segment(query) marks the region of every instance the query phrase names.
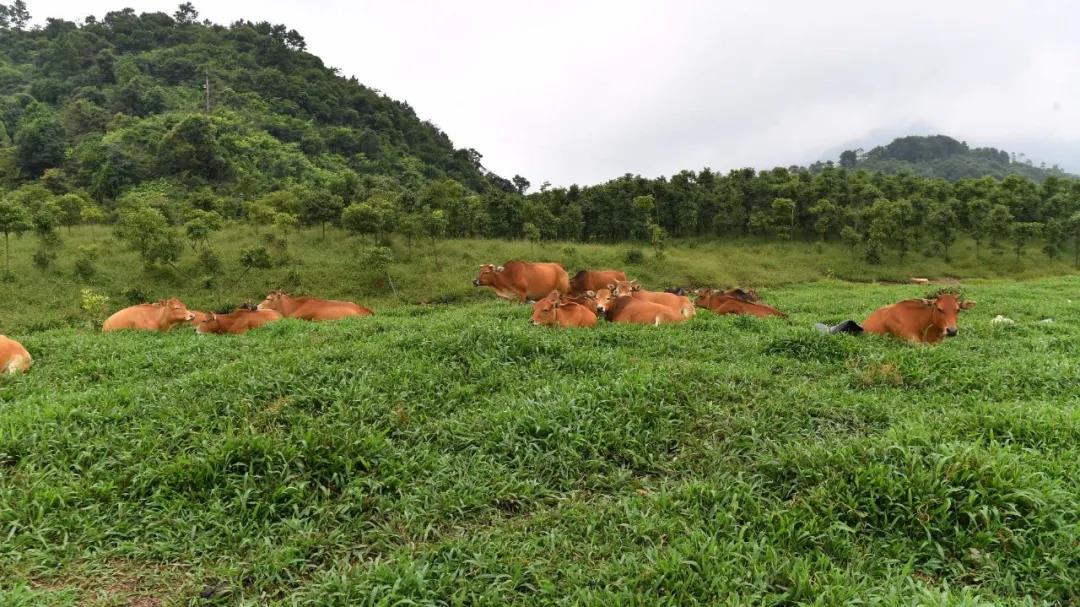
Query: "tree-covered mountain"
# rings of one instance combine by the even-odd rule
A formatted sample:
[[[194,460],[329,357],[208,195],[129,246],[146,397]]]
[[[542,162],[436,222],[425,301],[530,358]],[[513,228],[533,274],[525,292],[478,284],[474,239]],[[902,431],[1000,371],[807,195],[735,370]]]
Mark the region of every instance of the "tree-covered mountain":
[[[1055,165],[1048,166],[1044,163],[1036,165],[1022,154],[1014,154],[991,147],[972,148],[965,142],[944,135],[910,136],[897,138],[887,145],[874,147],[866,153],[861,149],[847,150],[841,153],[838,165],[844,168],[891,173],[907,172],[923,177],[947,179],[954,182],[963,179],[975,179],[986,176],[1001,178],[1015,174],[1040,182],[1050,176],[1063,177],[1074,177]],[[829,163],[817,163],[812,168],[819,170]]]
[[[22,1],[0,6],[0,182],[8,190],[40,180],[53,192],[79,191],[109,208],[127,192],[149,189],[172,197],[209,196],[225,201],[256,198],[279,190],[295,190],[299,197],[329,197],[342,206],[376,188],[416,194],[427,185],[450,179],[469,191],[513,190],[513,184],[485,171],[475,150],[455,148],[448,136],[431,123],[421,120],[407,103],[397,101],[342,75],[305,50],[305,38],[283,25],[239,21],[227,26],[198,21],[195,8],[185,3],[173,15],[120,10],[79,23],[49,18],[43,27],[28,29],[27,7]]]

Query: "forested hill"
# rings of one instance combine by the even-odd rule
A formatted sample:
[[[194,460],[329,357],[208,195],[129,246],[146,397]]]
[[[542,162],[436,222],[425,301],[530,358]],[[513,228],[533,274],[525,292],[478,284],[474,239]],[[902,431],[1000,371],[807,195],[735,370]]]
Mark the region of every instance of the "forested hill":
[[[43,27],[30,28],[23,2],[0,6],[0,179],[7,190],[44,177],[53,191],[79,190],[106,206],[130,190],[149,187],[176,196],[256,197],[283,188],[326,194],[346,203],[373,188],[404,187],[417,191],[425,184],[450,179],[475,192],[514,186],[482,169],[477,151],[454,148],[449,137],[432,124],[419,119],[411,107],[341,75],[306,50],[305,38],[287,26],[239,21],[227,26],[198,21],[198,12],[188,3],[171,15],[120,10],[79,23],[48,18]]]
[[[1020,175],[1039,182],[1050,176],[1074,178],[1056,165],[1048,166],[1044,163],[1036,165],[1022,154],[1014,154],[991,147],[971,148],[967,143],[942,135],[901,137],[884,146],[878,146],[865,153],[862,149],[844,151],[840,156],[839,167],[891,173],[908,172],[922,177],[941,178],[956,181],[963,179],[974,179],[986,176],[1002,178],[1012,174]],[[818,163],[814,169],[824,168],[825,163]]]

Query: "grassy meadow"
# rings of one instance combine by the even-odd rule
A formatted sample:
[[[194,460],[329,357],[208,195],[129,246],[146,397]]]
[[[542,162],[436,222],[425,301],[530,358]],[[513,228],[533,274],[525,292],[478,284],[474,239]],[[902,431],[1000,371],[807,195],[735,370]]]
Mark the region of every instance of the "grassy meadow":
[[[421,303],[475,303],[491,300],[490,289],[473,289],[471,282],[482,263],[500,263],[513,258],[561,261],[571,273],[581,268],[617,267],[649,287],[738,285],[763,289],[833,279],[857,282],[888,281],[906,282],[912,275],[940,279],[1026,279],[1076,274],[1070,258],[1050,260],[1032,246],[1018,263],[1012,250],[983,248],[977,259],[973,242],[955,244],[951,261],[914,251],[902,261],[891,251],[880,265],[869,265],[838,243],[777,242],[746,239],[727,241],[675,241],[659,260],[647,246],[486,240],[441,240],[433,250],[428,240],[410,246],[401,237],[392,241],[393,262],[388,269],[395,288],[391,289],[384,273],[372,270],[367,256],[375,242],[331,229],[324,240],[317,229],[290,234],[286,260],[273,248],[274,267],[244,272],[239,263],[241,248],[263,244],[265,235],[239,225],[213,235],[210,245],[222,262],[221,270],[209,271],[200,265],[197,254],[189,247],[174,268],[145,270],[137,255],[112,238],[108,227],[82,227],[60,232],[63,243],[52,266],[43,272],[31,262],[38,241],[29,235],[11,241],[12,282],[0,282],[0,332],[16,336],[49,328],[93,326],[114,310],[138,302],[139,296],[152,300],[179,295],[191,308],[226,311],[247,300],[260,300],[269,290],[282,288],[292,292],[356,300],[379,311],[393,306]],[[97,250],[91,277],[78,277],[75,272],[75,262],[84,246]],[[103,307],[82,310],[82,289],[90,289],[109,298]],[[641,261],[627,262],[629,250],[642,253]]]
[[[730,605],[757,604],[1002,605],[1077,604],[1080,595],[1080,276],[1031,252],[1017,266],[1009,253],[978,263],[963,244],[953,265],[917,254],[877,267],[850,261],[845,249],[810,244],[678,243],[661,259],[626,265],[623,246],[456,241],[439,243],[439,263],[395,243],[397,298],[363,266],[357,240],[295,235],[290,264],[236,278],[235,252],[259,237],[237,230],[216,240],[227,269],[210,289],[171,272],[145,273],[128,252],[103,252],[92,280],[75,280],[63,256],[47,273],[30,270],[28,238],[12,247],[16,282],[2,285],[0,331],[19,338],[37,358],[30,374],[0,379],[0,605]],[[658,327],[602,325],[593,330],[553,330],[529,325],[529,307],[510,304],[468,284],[478,264],[517,256],[559,258],[569,265],[624,266],[647,284],[752,285],[790,317],[766,320],[700,314],[685,325]],[[279,286],[374,304],[376,317],[323,324],[284,321],[239,337],[197,336],[190,330],[161,334],[100,334],[91,329],[96,312],[79,310],[79,289],[93,287],[118,307],[133,286],[154,297],[178,294],[194,307],[226,306]],[[862,280],[959,277],[977,308],[960,316],[960,336],[935,347],[913,346],[877,337],[818,334],[812,323],[862,317],[883,303],[923,294],[925,287]],[[69,248],[96,237],[82,228],[67,238]],[[1017,321],[1012,325],[990,324],[999,313]],[[191,256],[178,267],[194,275]]]

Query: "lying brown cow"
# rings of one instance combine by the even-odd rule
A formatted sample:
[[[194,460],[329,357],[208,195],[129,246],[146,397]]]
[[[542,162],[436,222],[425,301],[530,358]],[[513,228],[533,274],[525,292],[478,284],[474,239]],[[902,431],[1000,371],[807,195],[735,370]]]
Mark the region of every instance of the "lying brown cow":
[[[627,280],[625,273],[617,270],[598,270],[594,271],[582,270],[569,280],[570,294],[575,296],[584,294],[589,291],[596,291],[602,288],[606,288],[610,284],[619,282],[623,282]]]
[[[692,317],[696,312],[694,305],[688,297],[666,292],[658,292],[646,290],[636,281],[622,281],[609,285],[613,297],[629,296],[636,299],[658,304],[671,308],[686,318]]]
[[[586,304],[578,303],[574,300],[561,298],[557,291],[553,291],[546,297],[541,299],[534,304],[531,321],[535,325],[567,327],[594,327],[597,321],[597,313]]]
[[[122,309],[111,316],[103,323],[102,332],[121,330],[168,331],[176,325],[194,320],[195,315],[187,309],[184,303],[175,297],[152,304],[141,304]]]
[[[609,321],[618,323],[649,324],[658,326],[662,324],[672,324],[684,322],[690,317],[686,308],[677,309],[661,304],[630,296],[625,295],[612,299],[607,306],[605,314]]]
[[[374,311],[353,302],[334,300],[327,300],[308,297],[292,297],[280,291],[273,291],[257,306],[257,310],[273,310],[287,318],[299,318],[304,320],[317,321],[339,320],[343,318],[356,316],[361,317],[373,315]]]
[[[565,295],[570,293],[568,274],[560,263],[534,263],[516,260],[506,262],[502,267],[486,264],[480,266],[480,272],[473,282],[474,287],[490,286],[499,297],[516,300],[520,303],[530,300],[536,301],[546,296],[553,290]]]
[[[7,374],[12,374],[22,372],[26,372],[32,365],[32,357],[22,344],[3,335],[0,335],[0,373]]]
[[[929,343],[936,343],[946,336],[951,337],[958,335],[957,318],[959,310],[967,310],[976,306],[974,301],[959,301],[956,295],[949,293],[944,293],[932,299],[914,299],[902,301],[876,310],[863,322],[863,329],[867,332],[884,335],[892,335],[909,341]]]
[[[976,306],[974,301],[960,301],[956,295],[951,293],[942,293],[930,298],[909,299],[877,309],[867,317],[862,326],[850,320],[832,327],[819,324],[818,328],[828,332],[847,332],[852,333],[867,332],[882,335],[891,335],[912,342],[937,343],[944,337],[958,336],[957,317],[960,310],[967,310]]]
[[[209,313],[196,325],[195,330],[198,334],[242,334],[248,331],[284,318],[279,312],[270,309],[262,310],[250,310],[240,308],[229,314],[223,314]]]
[[[707,288],[702,288],[697,291],[696,305],[708,309],[717,314],[738,314],[753,315],[758,317],[785,316],[779,310],[769,305],[760,303],[755,292],[745,292],[740,289],[733,289],[725,291],[720,291]]]

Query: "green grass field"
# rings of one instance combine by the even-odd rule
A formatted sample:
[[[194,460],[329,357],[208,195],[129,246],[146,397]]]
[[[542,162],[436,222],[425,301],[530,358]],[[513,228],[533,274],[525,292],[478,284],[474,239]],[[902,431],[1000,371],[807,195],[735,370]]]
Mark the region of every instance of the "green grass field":
[[[817,255],[838,263],[847,253],[805,245],[734,254],[734,244],[677,248],[631,272],[654,284],[704,282],[768,287],[761,294],[791,316],[777,321],[700,314],[685,325],[656,327],[602,325],[594,330],[552,330],[528,325],[529,310],[467,286],[477,262],[530,253],[528,243],[444,242],[443,268],[425,273],[421,260],[397,268],[406,301],[424,296],[447,304],[394,306],[336,243],[318,251],[300,247],[305,288],[335,296],[370,295],[378,304],[376,317],[318,325],[287,321],[237,337],[197,336],[189,330],[163,334],[100,334],[79,325],[78,283],[62,273],[28,276],[5,288],[1,330],[21,339],[37,359],[31,374],[0,379],[0,605],[490,605],[791,604],[976,605],[1076,604],[1080,597],[1080,277],[1032,277],[1069,270],[1030,259],[1007,273],[1024,281],[993,279],[992,265],[964,286],[978,306],[960,317],[960,336],[935,347],[913,346],[874,336],[819,335],[812,323],[863,317],[878,305],[924,293],[924,287],[824,280]],[[144,281],[157,296],[170,289],[202,306],[260,294],[285,268],[207,292],[169,277],[104,269],[93,286],[115,298],[132,281]],[[882,277],[968,275],[914,255],[907,266],[862,269]],[[625,247],[573,245],[572,254],[587,263],[618,266]],[[38,301],[43,322],[16,307]],[[1016,325],[991,325],[997,313],[1016,319]]]

